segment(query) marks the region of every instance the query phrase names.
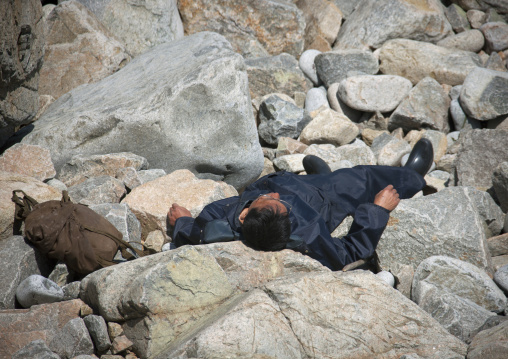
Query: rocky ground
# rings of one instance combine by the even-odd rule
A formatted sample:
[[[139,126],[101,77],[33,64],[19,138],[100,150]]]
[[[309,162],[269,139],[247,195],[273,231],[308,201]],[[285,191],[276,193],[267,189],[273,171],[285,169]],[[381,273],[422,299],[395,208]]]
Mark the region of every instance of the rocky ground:
[[[0,358],[260,358],[374,358],[495,359],[508,357],[508,145],[508,3],[500,0],[238,0],[223,1],[191,0],[71,0],[43,6],[39,0],[7,0],[0,2],[0,128]],[[425,178],[428,186],[413,198],[402,201],[392,215],[377,249],[378,269],[333,272],[310,258],[292,251],[257,252],[237,242],[168,249],[171,239],[166,222],[166,211],[174,201],[190,209],[194,217],[209,202],[235,195],[260,176],[280,169],[303,174],[302,158],[309,153],[323,158],[334,169],[363,165],[403,166],[413,145],[425,136],[434,146],[434,165]],[[53,263],[30,245],[14,222],[13,190],[21,189],[40,202],[60,198],[66,189],[74,202],[85,204],[114,224],[128,242],[142,242],[154,254],[126,262],[118,252],[118,264],[80,278],[63,263]],[[348,218],[332,233],[336,238],[346,234],[352,219]]]

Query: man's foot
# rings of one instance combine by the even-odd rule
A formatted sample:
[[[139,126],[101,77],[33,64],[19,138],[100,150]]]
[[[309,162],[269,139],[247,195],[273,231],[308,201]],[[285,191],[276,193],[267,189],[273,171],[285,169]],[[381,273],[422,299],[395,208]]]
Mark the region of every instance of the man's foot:
[[[312,155],[309,155],[305,156],[302,162],[304,167],[307,174],[328,174],[332,172],[330,168],[326,162],[320,158],[316,156]]]
[[[412,169],[419,173],[421,176],[425,176],[431,167],[433,162],[434,154],[432,144],[428,139],[422,138],[414,146],[404,167],[407,167]]]

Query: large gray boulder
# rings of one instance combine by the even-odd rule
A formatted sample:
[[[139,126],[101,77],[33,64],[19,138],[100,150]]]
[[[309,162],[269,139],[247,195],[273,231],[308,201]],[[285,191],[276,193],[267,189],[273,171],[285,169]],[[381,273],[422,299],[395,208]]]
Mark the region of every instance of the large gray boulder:
[[[508,158],[508,148],[505,141],[508,137],[508,130],[475,129],[464,133],[459,137],[460,145],[455,164],[457,185],[468,186],[474,186],[485,190],[492,187],[492,175],[497,167]]]
[[[389,39],[404,38],[428,42],[436,42],[452,33],[452,28],[445,16],[443,7],[439,0],[415,1],[393,0],[362,0],[341,28],[333,49],[356,48],[379,48]]]
[[[305,31],[306,24],[304,15],[301,10],[297,8],[293,1],[269,0],[235,0],[225,1],[203,0],[185,0],[177,2],[182,19],[186,34],[192,34],[203,31],[212,31],[222,34],[230,41],[234,49],[245,57],[260,57],[268,55],[275,55],[285,52],[297,57],[303,52]]]
[[[152,167],[164,169],[168,173],[181,168],[187,168],[205,178],[222,179],[236,187],[244,186],[257,177],[263,168],[263,156],[258,140],[248,90],[248,82],[242,57],[232,51],[230,44],[219,34],[204,32],[170,43],[161,45],[138,57],[121,70],[97,83],[80,86],[55,101],[35,125],[35,129],[22,140],[26,143],[41,144],[50,149],[53,161],[57,170],[74,155],[88,155],[114,153],[123,151],[135,153],[146,158]]]
[[[430,129],[449,132],[448,116],[448,112],[450,105],[450,100],[448,95],[437,81],[430,77],[425,77],[410,91],[408,96],[404,99],[390,117],[389,124],[389,129],[393,130],[401,126],[407,132],[411,130]]]
[[[48,275],[51,269],[47,258],[27,243],[22,236],[14,236],[0,240],[0,263],[2,263],[2,270],[0,273],[0,310],[5,309],[15,309],[15,294],[19,284],[21,282],[33,274],[39,274]]]
[[[413,303],[368,271],[357,271],[347,273],[304,273],[274,280],[227,303],[211,315],[202,327],[195,328],[184,337],[168,346],[156,359],[201,357],[214,358],[289,358],[293,359],[314,358],[403,358],[405,354],[414,354],[421,358],[464,358],[467,346],[446,332],[439,324]]]
[[[437,255],[443,255],[464,260],[492,274],[491,259],[486,242],[489,222],[497,222],[503,219],[486,218],[483,203],[474,197],[479,191],[469,187],[450,187],[428,196],[410,199],[402,200],[397,208],[391,212],[391,217],[376,250],[378,254],[382,268],[388,270],[398,264],[411,265],[414,269],[426,258]]]
[[[108,28],[114,36],[122,42],[131,56],[137,56],[160,44],[183,38],[184,32],[177,6],[177,0],[142,0],[134,2],[127,0],[76,0],[86,6],[94,13],[98,20]]]
[[[508,73],[504,72],[480,68],[476,68],[468,74],[461,89],[460,98],[460,102],[463,109],[466,114],[480,121],[486,121],[494,119],[499,116],[508,114],[508,101],[505,100],[508,98]]]
[[[29,123],[34,117],[38,109],[39,104],[38,89],[40,68],[43,62],[44,50],[44,23],[42,19],[42,6],[39,0],[5,0],[0,2],[0,31],[2,39],[0,43],[0,86],[1,90],[0,97],[0,147],[11,136],[20,125]]]
[[[481,58],[476,53],[454,49],[449,49],[429,43],[404,39],[395,39],[387,42],[382,46],[379,54],[380,64],[380,71],[385,74],[392,74],[402,76],[408,78],[415,85],[424,78],[429,76],[432,77],[442,84],[447,84],[453,86],[462,84],[469,73],[478,66],[482,66]],[[418,63],[418,67],[413,65]]]

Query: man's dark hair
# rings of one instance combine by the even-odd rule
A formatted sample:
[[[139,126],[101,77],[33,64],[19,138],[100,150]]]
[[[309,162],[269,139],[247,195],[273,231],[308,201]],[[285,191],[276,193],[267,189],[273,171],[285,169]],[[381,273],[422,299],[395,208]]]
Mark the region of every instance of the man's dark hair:
[[[291,223],[287,214],[271,208],[262,208],[264,209],[251,208],[245,218],[242,227],[243,235],[247,244],[257,250],[270,251],[278,251],[284,249],[289,239],[291,232]]]

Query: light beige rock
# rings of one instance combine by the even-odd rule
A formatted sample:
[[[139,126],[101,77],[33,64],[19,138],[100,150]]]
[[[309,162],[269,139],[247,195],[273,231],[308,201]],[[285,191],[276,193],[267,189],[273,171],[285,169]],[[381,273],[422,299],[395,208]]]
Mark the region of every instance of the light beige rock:
[[[46,37],[44,61],[40,71],[39,94],[52,96],[56,99],[78,86],[84,84],[96,82],[114,73],[130,61],[130,57],[126,52],[125,47],[117,40],[110,33],[85,6],[76,1],[72,0],[63,2],[56,6],[46,19]]]
[[[484,12],[479,10],[473,9],[467,11],[466,15],[473,29],[477,29],[479,28],[486,22],[487,16]]]
[[[368,128],[366,128],[361,131],[362,140],[366,143],[366,144],[370,146],[375,138],[383,133],[385,133],[389,134],[389,132],[387,131],[376,130]]]
[[[328,143],[337,146],[341,146],[349,143],[355,139],[358,136],[359,132],[358,126],[345,116],[331,109],[327,109],[320,112],[302,131],[300,135],[300,141],[308,145],[313,144],[317,144]]]
[[[467,30],[458,34],[450,36],[439,41],[436,45],[448,48],[453,48],[461,50],[473,52],[477,52],[481,50],[485,43],[485,39],[481,31],[476,29],[471,30]]]
[[[281,156],[291,154],[303,153],[308,146],[298,140],[293,139],[289,137],[279,137],[278,142],[276,153],[275,151],[276,156]]]
[[[13,228],[15,204],[11,200],[13,191],[18,189],[23,191],[40,203],[50,200],[60,200],[62,196],[61,192],[54,188],[40,181],[25,175],[0,171],[0,240],[9,237],[13,235]],[[23,194],[17,194],[21,196]]]
[[[360,75],[349,77],[341,81],[338,90],[338,97],[353,109],[369,112],[389,112],[395,109],[408,94],[412,87],[411,82],[402,76],[384,75]]]
[[[338,99],[337,94],[340,83],[337,82],[330,85],[327,90],[327,97],[330,107],[335,111],[339,113],[343,114],[343,111]]]
[[[404,39],[395,39],[387,42],[382,46],[379,54],[380,64],[380,71],[385,74],[390,74],[403,76],[411,81],[415,85],[425,77],[430,76],[442,84],[448,84],[452,86],[459,85],[463,83],[468,73],[477,67],[482,65],[480,57],[475,53],[459,50],[446,48],[428,43]]]
[[[447,152],[448,141],[445,133],[438,131],[432,130],[428,130],[424,132],[423,137],[429,139],[432,144],[433,149],[434,153],[434,162],[438,162],[443,156]]]
[[[325,52],[332,49],[331,45],[335,42],[341,26],[342,20],[342,13],[338,7],[332,2],[325,0],[296,0],[296,5],[303,13],[306,21],[305,44],[305,49],[314,49]]]
[[[117,173],[121,178],[121,173],[119,174],[119,170],[127,168],[134,168],[135,171],[148,168],[148,163],[146,159],[131,153],[125,152],[121,153],[116,153],[101,155],[83,156],[79,155],[72,157],[72,159],[63,165],[58,174],[58,179],[65,183],[69,187],[83,182],[92,177],[107,176],[116,177]]]
[[[412,130],[408,132],[404,138],[411,146],[411,148],[420,140],[425,132],[425,130]]]
[[[275,158],[273,162],[274,167],[280,170],[284,170],[289,172],[298,173],[304,171],[303,163],[302,162],[305,155],[303,154],[291,154]]]
[[[108,28],[114,36],[124,44],[130,54],[134,57],[141,54],[158,45],[183,38],[184,34],[181,18],[178,12],[177,0],[140,0],[136,1],[124,0],[78,0],[83,4],[89,8],[97,16],[98,20]]]
[[[144,246],[148,249],[153,251],[154,252],[161,252],[163,246],[165,241],[165,237],[163,233],[160,231],[153,231],[148,234],[146,239],[144,243]]]
[[[18,143],[6,150],[0,158],[0,171],[10,172],[29,176],[41,181],[43,181],[54,177],[56,173],[54,166],[51,160],[50,151],[40,146],[21,144]]]
[[[211,31],[218,32],[225,36],[232,45],[234,49],[245,57],[258,57],[278,54],[285,52],[297,57],[301,54],[304,48],[305,24],[305,18],[301,10],[296,7],[292,1],[272,1],[268,0],[246,1],[238,0],[223,2],[204,0],[179,0],[178,7],[186,34],[192,34],[204,31]]]
[[[167,226],[167,215],[169,208],[173,203],[177,203],[182,206],[190,210],[193,217],[196,217],[206,205],[214,201],[237,195],[237,191],[231,186],[223,182],[217,182],[210,180],[200,180],[188,170],[177,170],[177,171],[137,187],[130,192],[121,202],[128,205],[141,223],[142,229],[142,238],[146,238],[149,232],[155,230],[159,230],[166,234]]]
[[[411,147],[406,141],[397,139],[394,139],[381,148],[379,152],[377,158],[378,165],[393,166],[400,166],[401,162],[403,156],[411,151]]]
[[[466,356],[467,346],[444,330],[438,323],[416,305],[371,273],[362,270],[345,273],[312,273],[295,275],[270,282],[262,287],[230,303],[206,322],[204,328],[191,331],[187,336],[176,342],[155,358],[160,359],[179,357],[242,358],[267,358],[261,354],[279,358],[400,358],[407,354],[416,354],[421,358],[458,358]]]
[[[445,183],[447,182],[443,180],[438,178],[426,175],[424,178],[428,187],[432,188],[432,193],[438,192],[445,188],[446,188]]]

